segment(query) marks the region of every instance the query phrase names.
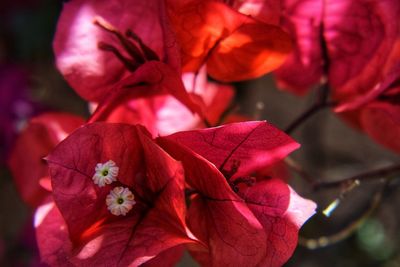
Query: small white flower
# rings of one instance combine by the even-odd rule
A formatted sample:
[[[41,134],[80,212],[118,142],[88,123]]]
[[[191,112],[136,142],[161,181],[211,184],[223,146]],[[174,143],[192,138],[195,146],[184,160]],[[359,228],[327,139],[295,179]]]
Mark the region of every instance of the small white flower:
[[[110,160],[105,163],[98,163],[95,168],[95,173],[93,177],[92,178],[95,184],[96,184],[100,187],[102,187],[106,185],[106,184],[110,184],[115,181],[118,174],[119,168],[114,161]]]
[[[115,187],[113,190],[112,189],[106,199],[107,208],[109,209],[112,214],[117,216],[121,215],[125,216],[132,208],[135,203],[133,194],[128,188],[120,187]]]

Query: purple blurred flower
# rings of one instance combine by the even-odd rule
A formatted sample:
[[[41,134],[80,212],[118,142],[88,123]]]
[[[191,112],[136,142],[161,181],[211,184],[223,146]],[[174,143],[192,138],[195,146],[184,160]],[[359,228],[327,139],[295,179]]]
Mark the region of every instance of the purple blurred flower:
[[[11,65],[2,64],[4,65],[0,65],[0,139],[0,164],[3,164],[14,141],[19,131],[24,127],[27,120],[28,119],[39,111],[39,105],[33,102],[29,93],[29,77],[27,72],[22,68]]]

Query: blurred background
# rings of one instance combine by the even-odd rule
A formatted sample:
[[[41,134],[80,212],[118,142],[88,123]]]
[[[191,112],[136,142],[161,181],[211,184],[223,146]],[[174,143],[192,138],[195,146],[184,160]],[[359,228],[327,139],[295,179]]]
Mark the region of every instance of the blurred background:
[[[363,134],[347,126],[327,109],[321,111],[295,130],[292,135],[302,145],[301,149],[294,153],[291,160],[301,167],[302,176],[295,170],[289,182],[298,193],[317,202],[318,206],[318,214],[308,221],[300,233],[300,243],[294,255],[285,266],[307,267],[320,266],[328,267],[373,266],[395,267],[400,265],[400,200],[399,179],[393,179],[387,184],[378,179],[362,182],[358,185],[340,186],[315,190],[309,180],[339,180],[363,172],[398,162],[398,156],[376,144]],[[62,6],[62,1],[40,0],[15,0],[0,2],[0,131],[0,167],[0,266],[41,266],[37,251],[32,221],[33,211],[23,203],[19,196],[6,165],[6,159],[18,133],[31,117],[45,111],[65,111],[84,116],[88,115],[87,106],[65,82],[54,66],[54,58],[51,45],[57,20]],[[272,74],[257,80],[235,84],[237,91],[237,102],[240,112],[254,119],[265,119],[284,130],[299,114],[312,104],[316,96],[312,93],[302,99],[278,90],[275,86]],[[339,206],[327,218],[321,212],[341,194],[343,198]],[[187,255],[178,266],[196,266]]]

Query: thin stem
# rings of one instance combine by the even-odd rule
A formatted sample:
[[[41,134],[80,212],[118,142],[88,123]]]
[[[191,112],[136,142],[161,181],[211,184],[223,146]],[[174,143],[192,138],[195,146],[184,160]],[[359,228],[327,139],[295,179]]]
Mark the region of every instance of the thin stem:
[[[340,204],[349,194],[351,192],[360,185],[360,181],[359,180],[356,180],[352,183],[350,185],[349,183],[347,187],[342,189],[338,197],[327,206],[322,212],[326,217],[330,217],[331,215],[336,209]]]
[[[328,181],[330,182],[323,181],[315,182],[314,185],[314,189],[317,190],[324,188],[330,188],[350,184],[358,180],[361,181],[375,179],[380,179],[385,178],[390,175],[397,173],[400,173],[400,164],[397,164],[389,166],[370,171],[355,175],[338,181]]]
[[[296,161],[292,158],[290,157],[288,157],[284,160],[288,167],[295,172],[302,178],[307,182],[313,185],[315,183],[315,179]]]
[[[319,111],[327,107],[329,107],[333,105],[333,103],[330,103],[326,100],[328,100],[329,92],[329,87],[327,83],[324,78],[324,80],[321,84],[318,89],[318,93],[316,101],[307,109],[291,123],[289,125],[286,129],[285,132],[288,134],[292,133],[295,130],[308,119]]]
[[[309,118],[316,113],[326,107],[332,106],[332,102],[330,105],[327,101],[329,96],[329,90],[328,79],[327,77],[329,72],[330,64],[329,54],[326,41],[324,37],[325,28],[325,24],[321,23],[319,35],[319,41],[322,54],[323,63],[322,66],[323,75],[320,82],[320,86],[318,88],[318,94],[316,102],[308,109],[290,124],[287,128],[285,132],[288,134],[292,133],[298,127]],[[323,11],[324,14],[324,8]]]
[[[360,217],[358,217],[355,221],[351,222],[348,226],[336,233],[328,236],[322,236],[315,238],[306,238],[299,235],[299,244],[309,249],[316,249],[332,245],[341,241],[347,238],[355,232],[372,214],[378,207],[382,200],[383,194],[388,184],[387,182],[383,187],[375,193],[371,202],[367,210],[362,213]]]

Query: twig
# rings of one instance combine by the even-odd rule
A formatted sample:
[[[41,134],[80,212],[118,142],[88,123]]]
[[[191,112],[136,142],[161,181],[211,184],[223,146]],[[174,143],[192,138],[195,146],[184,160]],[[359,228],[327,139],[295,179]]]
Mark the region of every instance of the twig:
[[[286,157],[285,160],[284,160],[288,167],[295,172],[302,178],[307,182],[313,185],[315,184],[315,180],[299,163],[292,158],[290,157]]]
[[[379,190],[375,193],[371,202],[368,208],[361,216],[351,223],[345,228],[334,234],[326,236],[322,236],[315,238],[306,238],[299,235],[299,245],[303,246],[311,250],[320,248],[335,244],[347,238],[355,232],[372,214],[378,207],[381,202],[383,195],[383,193],[388,185],[388,181],[386,181],[385,185]]]
[[[400,164],[397,164],[393,165],[374,170],[355,175],[338,181],[323,181],[315,182],[314,185],[314,190],[318,190],[324,188],[329,188],[336,187],[342,185],[350,184],[357,180],[361,181],[380,178],[378,179],[380,179],[399,172],[400,174]]]
[[[329,91],[329,87],[327,81],[324,80],[318,88],[318,95],[316,101],[307,109],[291,123],[289,125],[286,129],[285,132],[288,134],[290,134],[308,119],[319,111],[327,107],[333,106],[335,104],[333,103],[329,103],[328,101]]]
[[[330,217],[331,215],[345,198],[346,198],[347,195],[360,185],[360,181],[359,180],[355,180],[353,183],[349,184],[348,185],[347,187],[342,189],[338,197],[327,206],[322,212],[326,217]]]

